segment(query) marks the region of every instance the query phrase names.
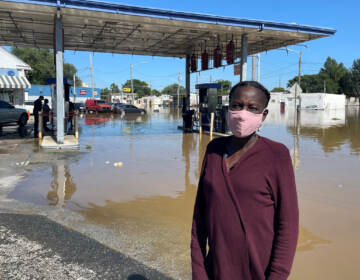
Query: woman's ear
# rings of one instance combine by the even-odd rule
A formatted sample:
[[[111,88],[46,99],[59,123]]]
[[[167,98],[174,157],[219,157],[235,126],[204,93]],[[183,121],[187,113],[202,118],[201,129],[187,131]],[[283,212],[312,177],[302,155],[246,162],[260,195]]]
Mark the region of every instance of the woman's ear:
[[[265,120],[268,114],[268,109],[265,109],[263,113],[262,120],[263,122]]]

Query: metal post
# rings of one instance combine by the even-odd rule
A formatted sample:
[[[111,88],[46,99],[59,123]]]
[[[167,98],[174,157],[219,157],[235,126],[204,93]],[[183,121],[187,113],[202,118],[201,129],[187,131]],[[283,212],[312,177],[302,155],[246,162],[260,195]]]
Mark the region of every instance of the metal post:
[[[300,87],[301,75],[301,63],[302,57],[302,53],[300,50],[299,57],[299,64],[298,79],[298,83]]]
[[[260,57],[260,53],[258,54],[257,55],[258,60],[257,71],[257,80],[260,84],[261,81],[260,76],[260,59],[261,61]]]
[[[190,108],[190,55],[186,55],[186,69],[185,74],[186,72],[186,109],[189,110]]]
[[[75,73],[73,76],[73,84],[74,84],[73,89],[73,93],[74,99],[73,97],[74,103],[75,105],[76,101],[76,86]]]
[[[133,105],[134,103],[134,94],[133,79],[133,73],[132,75],[133,69],[133,64],[130,64],[130,73],[131,87],[132,103]]]
[[[93,67],[92,60],[92,56],[90,53],[90,65],[91,77],[91,81],[92,95],[92,99],[94,99],[94,89],[93,74]]]
[[[255,59],[255,55],[252,55],[252,80],[255,81],[255,62],[256,64]]]
[[[179,104],[180,90],[181,75],[180,71],[178,74],[178,81],[177,96],[177,108],[179,108]]]
[[[299,67],[298,78],[298,82],[300,88],[301,74],[301,63],[302,57],[302,53],[300,50],[299,55]],[[301,96],[299,96],[299,105],[298,107],[300,110],[301,106]]]
[[[246,81],[247,77],[247,65],[248,47],[248,42],[247,35],[243,34],[245,35],[242,35],[241,46],[241,66],[240,81]]]
[[[56,63],[56,127],[57,129],[56,140],[58,144],[64,144],[64,118],[65,114],[64,101],[64,95],[63,72],[63,33],[62,22],[61,17],[55,16],[54,22],[55,26],[55,41]]]

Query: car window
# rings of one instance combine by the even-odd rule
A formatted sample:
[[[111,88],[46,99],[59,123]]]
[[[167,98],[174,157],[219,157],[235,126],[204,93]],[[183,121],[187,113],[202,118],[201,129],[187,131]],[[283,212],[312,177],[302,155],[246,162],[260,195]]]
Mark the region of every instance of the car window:
[[[105,104],[105,101],[101,100],[97,100],[96,103],[97,104]]]
[[[0,101],[0,108],[9,108],[9,106],[10,104],[4,101]]]

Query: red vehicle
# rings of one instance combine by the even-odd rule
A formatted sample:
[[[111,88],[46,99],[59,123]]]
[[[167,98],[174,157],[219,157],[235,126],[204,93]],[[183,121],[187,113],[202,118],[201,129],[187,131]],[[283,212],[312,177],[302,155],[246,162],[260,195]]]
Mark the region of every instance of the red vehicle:
[[[94,115],[86,115],[85,118],[85,124],[88,125],[93,125],[105,123],[111,120],[112,119],[108,117],[98,116],[100,115],[96,115],[92,114]]]
[[[103,112],[110,112],[112,107],[103,100],[89,99],[87,99],[85,103],[85,109],[88,113],[88,111]]]

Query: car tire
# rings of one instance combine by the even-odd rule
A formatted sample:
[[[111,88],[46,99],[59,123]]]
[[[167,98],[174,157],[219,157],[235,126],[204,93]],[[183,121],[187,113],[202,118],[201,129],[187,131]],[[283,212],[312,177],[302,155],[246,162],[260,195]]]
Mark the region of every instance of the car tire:
[[[20,126],[25,126],[27,123],[28,119],[28,115],[26,114],[22,114],[19,119],[18,124]]]

